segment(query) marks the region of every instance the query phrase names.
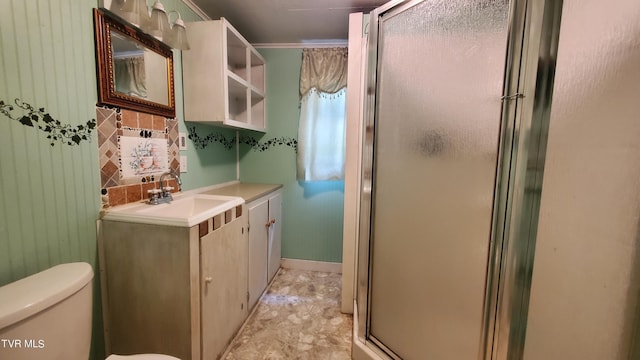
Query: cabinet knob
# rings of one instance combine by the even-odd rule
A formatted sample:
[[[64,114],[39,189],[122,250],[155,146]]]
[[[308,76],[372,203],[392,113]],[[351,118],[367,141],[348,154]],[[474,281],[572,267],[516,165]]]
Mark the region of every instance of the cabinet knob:
[[[272,224],[272,225],[276,223],[276,220],[274,219],[272,219],[270,223]]]
[[[211,278],[213,277],[207,276],[209,277],[205,277],[205,283],[211,283],[213,279]]]

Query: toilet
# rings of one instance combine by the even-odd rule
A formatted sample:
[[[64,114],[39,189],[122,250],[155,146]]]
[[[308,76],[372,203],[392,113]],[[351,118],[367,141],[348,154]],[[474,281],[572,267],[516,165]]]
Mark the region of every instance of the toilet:
[[[52,359],[85,360],[89,358],[92,326],[92,286],[93,270],[89,264],[78,262],[58,265],[46,270],[4,286],[0,288],[0,359],[15,360],[39,360]],[[172,356],[157,354],[142,354],[138,355],[110,355],[106,360],[180,360]]]

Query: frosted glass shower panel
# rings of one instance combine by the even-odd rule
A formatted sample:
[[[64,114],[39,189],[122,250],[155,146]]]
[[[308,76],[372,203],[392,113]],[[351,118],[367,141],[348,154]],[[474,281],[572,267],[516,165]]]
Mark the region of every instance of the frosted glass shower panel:
[[[372,218],[372,272],[370,314],[370,333],[373,338],[404,359],[472,359],[477,357],[482,325],[486,275],[501,114],[501,102],[507,41],[508,1],[423,1],[414,6],[384,13],[379,19],[378,62],[374,159],[374,206]]]
[[[545,167],[524,354],[524,360],[561,360],[570,359],[593,360],[615,360],[640,359],[640,152],[640,2],[636,0],[615,1],[615,5],[600,0],[564,0],[563,7]]]

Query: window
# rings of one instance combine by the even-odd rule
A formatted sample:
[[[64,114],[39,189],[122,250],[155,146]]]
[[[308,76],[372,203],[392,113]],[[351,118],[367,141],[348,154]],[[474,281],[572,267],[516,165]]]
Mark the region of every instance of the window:
[[[301,110],[298,134],[297,179],[305,181],[338,180],[344,180],[345,144],[347,57],[347,48],[322,48],[320,49],[304,49],[300,80]]]

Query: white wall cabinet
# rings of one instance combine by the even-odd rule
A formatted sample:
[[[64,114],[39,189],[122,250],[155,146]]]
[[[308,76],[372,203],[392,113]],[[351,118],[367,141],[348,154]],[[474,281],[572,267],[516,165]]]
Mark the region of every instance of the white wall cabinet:
[[[245,209],[244,204],[197,225],[189,228],[101,220],[99,236],[101,275],[107,354],[161,353],[194,360],[219,358],[248,315],[247,297],[248,269],[248,244]]]
[[[266,132],[265,93],[265,60],[224,17],[219,20],[192,22],[187,24],[191,49],[182,53],[183,78],[185,111],[185,120],[223,126]]]
[[[282,190],[277,190],[251,202],[247,206],[248,210],[249,232],[249,272],[248,276],[249,298],[248,304],[250,309],[254,306],[266,288],[268,283],[272,280],[280,266],[281,254],[282,208]]]

